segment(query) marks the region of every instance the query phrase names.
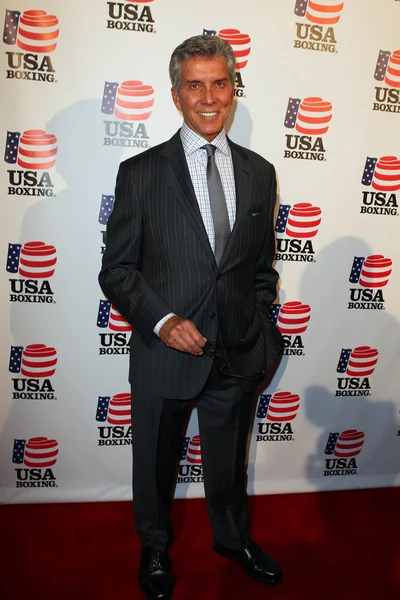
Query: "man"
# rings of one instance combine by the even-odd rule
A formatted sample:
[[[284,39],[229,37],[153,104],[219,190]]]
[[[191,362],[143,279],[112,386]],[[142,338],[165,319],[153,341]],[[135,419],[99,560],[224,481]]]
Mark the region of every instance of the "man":
[[[182,43],[171,55],[170,70],[173,103],[183,113],[184,125],[169,141],[121,163],[117,179],[114,210],[108,222],[106,250],[99,279],[102,290],[132,326],[130,376],[132,391],[133,469],[133,499],[136,527],[143,546],[138,582],[146,599],[171,599],[174,579],[167,552],[173,535],[168,513],[189,401],[196,397],[207,507],[215,541],[214,551],[238,561],[253,578],[272,585],[282,580],[281,567],[250,539],[245,486],[246,445],[252,410],[252,393],[276,358],[282,339],[269,317],[270,304],[275,300],[278,275],[272,267],[274,252],[273,216],[276,194],[274,167],[260,156],[229,141],[223,129],[232,105],[234,94],[235,60],[230,44],[214,36],[195,36]]]

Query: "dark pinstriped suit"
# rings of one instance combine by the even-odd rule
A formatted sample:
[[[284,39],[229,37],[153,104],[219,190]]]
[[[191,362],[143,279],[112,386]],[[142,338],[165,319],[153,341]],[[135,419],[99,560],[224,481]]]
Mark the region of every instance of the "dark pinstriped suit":
[[[134,456],[134,503],[137,528],[143,542],[163,550],[171,538],[170,524],[166,512],[188,402],[181,402],[197,397],[206,493],[215,540],[228,547],[246,547],[249,537],[244,489],[245,446],[251,411],[250,393],[273,363],[279,351],[281,335],[269,319],[269,308],[276,296],[277,273],[272,267],[274,252],[273,214],[276,196],[275,172],[273,166],[257,154],[229,141],[234,168],[237,200],[236,221],[218,268],[201,217],[178,131],[169,141],[122,162],[117,179],[115,205],[107,225],[107,244],[99,280],[105,294],[132,326],[130,370]],[[210,355],[195,356],[168,348],[153,331],[154,326],[170,311],[193,321],[200,333],[211,342],[218,342],[217,352],[226,371],[245,379],[235,379],[215,373]]]

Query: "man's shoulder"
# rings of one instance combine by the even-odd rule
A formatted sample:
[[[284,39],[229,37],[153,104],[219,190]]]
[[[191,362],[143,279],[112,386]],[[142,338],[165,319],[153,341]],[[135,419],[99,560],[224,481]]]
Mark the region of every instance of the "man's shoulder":
[[[121,162],[121,165],[124,165],[125,168],[130,168],[139,166],[157,160],[162,152],[167,142],[163,142],[144,151]]]
[[[156,164],[163,153],[166,149],[172,145],[177,145],[179,142],[179,135],[177,132],[173,137],[136,155],[129,158],[120,163],[127,169],[136,168],[144,166],[148,166],[152,164]]]

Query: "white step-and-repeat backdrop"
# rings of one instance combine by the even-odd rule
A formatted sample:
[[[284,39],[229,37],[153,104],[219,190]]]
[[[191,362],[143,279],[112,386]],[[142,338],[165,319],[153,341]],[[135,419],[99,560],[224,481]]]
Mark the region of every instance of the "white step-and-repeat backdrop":
[[[170,53],[184,38],[201,33],[223,37],[231,43],[237,57],[234,113],[228,131],[233,140],[262,154],[276,166],[279,182],[276,265],[281,275],[280,295],[272,316],[284,335],[285,347],[279,369],[258,400],[250,448],[249,494],[274,493],[400,485],[400,452],[400,246],[400,2],[396,0],[205,0],[198,6],[177,0],[89,1],[81,2],[8,0],[3,6],[1,141],[5,155],[0,169],[2,278],[1,404],[0,408],[2,502],[38,502],[130,499],[131,471],[130,395],[127,379],[130,329],[98,289],[97,277],[104,249],[106,224],[113,207],[115,175],[120,161],[172,136],[182,121],[171,100],[168,67]],[[176,497],[203,496],[201,448],[195,411],[183,442]]]

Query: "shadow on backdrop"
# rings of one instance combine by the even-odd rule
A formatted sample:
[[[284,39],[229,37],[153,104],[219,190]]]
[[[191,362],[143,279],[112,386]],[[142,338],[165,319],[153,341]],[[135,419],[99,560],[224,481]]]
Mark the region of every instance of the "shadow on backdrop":
[[[68,337],[82,344],[83,339],[81,326],[90,328],[94,319],[89,299],[97,287],[97,276],[100,266],[101,226],[97,223],[102,194],[114,193],[115,177],[123,149],[103,146],[104,125],[100,99],[91,99],[76,103],[58,112],[46,125],[46,132],[54,133],[57,138],[58,148],[54,170],[63,178],[66,187],[54,197],[44,197],[28,208],[22,221],[20,239],[22,243],[33,240],[42,240],[48,244],[54,244],[57,249],[57,265],[52,281],[58,305],[62,303],[62,322],[57,322],[46,305],[36,305],[37,319],[30,323],[24,318],[19,319],[19,311],[11,310],[11,333],[17,342],[39,334],[46,337],[54,335],[59,327],[63,328],[66,324]],[[75,326],[78,311],[79,331]],[[61,310],[54,311],[60,316]]]
[[[87,411],[95,414],[95,410],[88,401],[87,390],[90,383],[88,364],[92,357],[96,361],[97,345],[96,317],[99,299],[103,296],[96,280],[100,267],[101,225],[97,222],[102,194],[114,193],[115,177],[123,149],[103,146],[104,116],[101,112],[101,98],[81,101],[57,112],[45,126],[46,132],[56,135],[58,148],[55,165],[49,172],[55,187],[55,197],[43,197],[27,208],[21,224],[19,243],[39,241],[56,246],[57,260],[54,276],[50,278],[55,304],[12,303],[10,310],[10,328],[14,345],[43,344],[56,348],[58,360],[53,382],[57,396],[62,396],[65,401],[60,405],[59,400],[13,400],[2,434],[4,442],[11,443],[7,436],[56,436],[61,424],[54,420],[62,406],[66,412],[66,402],[82,398],[80,417]],[[73,435],[87,437],[82,418],[74,418],[71,407],[71,423],[64,423],[65,428],[73,425]],[[76,476],[84,486],[84,474]],[[10,446],[9,457],[13,453]]]
[[[398,320],[384,310],[349,310],[347,306],[349,299],[349,289],[356,286],[348,281],[354,256],[366,257],[377,252],[362,240],[354,237],[344,237],[332,243],[319,252],[317,262],[306,269],[301,286],[301,300],[312,301],[312,319],[318,323],[318,346],[314,349],[318,365],[315,384],[306,387],[303,404],[307,420],[320,431],[314,452],[308,456],[305,464],[307,480],[315,490],[337,489],[393,486],[400,469],[400,439],[397,435],[399,429],[397,409],[394,400],[399,396],[396,387],[397,359],[400,349],[400,329]],[[316,539],[325,538],[334,552],[326,552],[326,571],[339,572],[342,581],[365,578],[368,572],[376,574],[376,557],[381,557],[379,576],[371,580],[371,596],[395,597],[398,591],[394,574],[396,557],[384,555],[384,548],[371,548],[371,559],[363,572],[354,572],[352,566],[352,553],[346,541],[350,536],[363,538],[363,529],[370,527],[369,519],[374,518],[373,529],[385,535],[385,515],[373,505],[369,505],[370,496],[361,493],[356,496],[349,494],[347,508],[341,502],[340,526],[332,526],[332,495],[322,491],[316,497],[315,522],[309,525]],[[346,373],[336,372],[342,348],[353,348],[362,345],[368,345],[379,350],[378,361],[375,370],[364,384],[372,389],[363,388],[370,396],[335,395],[337,391],[342,392],[337,379],[342,378],[341,386],[345,385]],[[346,458],[339,457],[334,435],[351,429],[364,433],[364,443],[358,455]],[[388,287],[383,289],[383,295],[390,296],[390,281]],[[331,382],[329,389],[325,388],[327,380]],[[353,391],[346,386],[345,392]]]

